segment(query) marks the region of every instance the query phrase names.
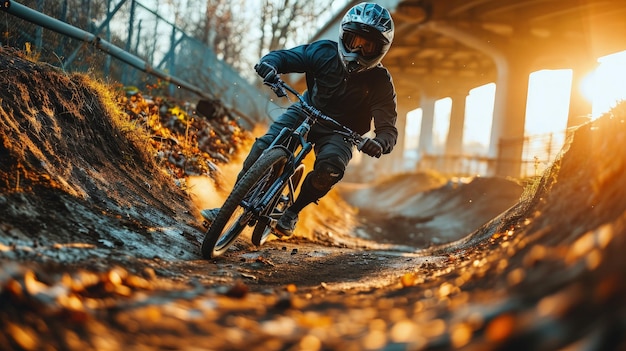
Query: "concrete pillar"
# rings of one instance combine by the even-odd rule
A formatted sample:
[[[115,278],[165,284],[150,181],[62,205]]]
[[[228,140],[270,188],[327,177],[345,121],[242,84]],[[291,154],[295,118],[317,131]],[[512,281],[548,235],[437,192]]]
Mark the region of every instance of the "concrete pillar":
[[[422,116],[419,141],[418,146],[418,152],[421,154],[432,154],[434,150],[433,139],[434,118],[436,98],[432,96],[422,93],[420,104],[422,111]]]
[[[462,165],[461,166],[463,151],[463,138],[465,115],[465,110],[467,93],[456,92],[451,96],[452,101],[449,128],[446,140],[445,153],[445,172],[451,174],[457,174],[461,171]]]
[[[525,118],[530,70],[527,63],[520,59],[516,59],[516,55],[512,53],[507,56],[508,61],[498,61],[498,79],[496,83],[496,89],[492,127],[489,151],[489,156],[496,159],[495,164],[491,165],[490,172],[498,176],[520,177],[524,140]]]
[[[519,64],[513,64],[509,61],[516,58],[527,58],[528,47],[516,45],[512,47],[505,42],[501,41],[480,29],[473,31],[457,28],[450,24],[442,21],[431,21],[422,25],[423,27],[456,39],[468,46],[484,52],[493,59],[497,69],[498,75],[496,82],[496,92],[490,144],[488,156],[496,161],[489,165],[489,175],[502,174],[518,176],[521,164],[522,148],[515,144],[513,149],[508,149],[507,154],[500,157],[500,150],[499,146],[501,138],[518,137],[522,138],[519,142],[523,143],[526,98],[527,100],[528,75],[530,71],[524,68],[520,74],[518,69],[524,67],[521,59]],[[505,158],[514,162],[506,166],[498,164]],[[519,94],[523,90],[523,99]],[[520,83],[520,76],[525,76]],[[510,102],[514,103],[510,106],[506,105]],[[520,111],[514,110],[522,106]]]
[[[450,120],[449,129],[446,141],[446,145],[445,154],[448,156],[460,156],[463,152],[463,137],[467,92],[462,93],[458,92],[452,96],[452,102]]]

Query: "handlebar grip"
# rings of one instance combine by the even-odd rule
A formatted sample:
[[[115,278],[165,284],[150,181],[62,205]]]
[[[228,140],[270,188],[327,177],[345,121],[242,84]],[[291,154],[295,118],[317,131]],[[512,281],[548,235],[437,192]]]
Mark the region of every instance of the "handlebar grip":
[[[368,139],[367,137],[363,137],[357,146],[357,150],[360,151],[361,151],[362,147],[367,143]]]

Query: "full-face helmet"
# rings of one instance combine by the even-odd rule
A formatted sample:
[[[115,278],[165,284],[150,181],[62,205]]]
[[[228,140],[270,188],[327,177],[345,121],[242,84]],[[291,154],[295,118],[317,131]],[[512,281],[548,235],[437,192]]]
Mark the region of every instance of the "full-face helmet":
[[[368,70],[378,65],[389,49],[392,43],[394,34],[394,24],[389,12],[383,7],[377,4],[364,2],[351,8],[344,16],[340,24],[338,50],[343,64],[349,74],[352,74]]]

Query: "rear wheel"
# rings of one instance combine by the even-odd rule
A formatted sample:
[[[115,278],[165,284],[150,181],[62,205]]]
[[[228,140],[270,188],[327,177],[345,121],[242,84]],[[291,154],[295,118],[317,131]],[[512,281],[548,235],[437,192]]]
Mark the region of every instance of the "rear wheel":
[[[201,248],[202,255],[206,260],[223,254],[247,226],[255,224],[257,217],[252,211],[270,186],[279,175],[287,161],[287,150],[276,148],[268,151],[257,160],[236,184],[206,233]]]

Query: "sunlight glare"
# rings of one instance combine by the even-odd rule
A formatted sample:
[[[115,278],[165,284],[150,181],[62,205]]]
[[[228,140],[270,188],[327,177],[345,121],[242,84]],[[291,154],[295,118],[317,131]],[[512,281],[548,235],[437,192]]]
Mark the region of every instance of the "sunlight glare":
[[[435,111],[433,129],[433,146],[436,153],[442,154],[445,152],[446,142],[449,130],[452,104],[452,99],[449,97],[438,99],[435,103]]]
[[[476,155],[483,155],[487,153],[491,133],[496,87],[495,83],[491,83],[471,89],[466,100],[466,107],[464,129],[464,137],[463,135],[465,153]]]
[[[542,70],[531,73],[529,80],[525,127],[526,135],[530,135],[561,132],[566,129],[569,112],[570,95],[572,80],[572,69],[562,69],[560,70]]]
[[[407,113],[406,122],[404,150],[403,158],[405,162],[404,168],[411,169],[418,160],[418,151],[419,137],[421,130],[422,109],[418,108]]]
[[[586,77],[583,81],[582,91],[585,96],[593,102],[592,117],[596,118],[608,111],[617,104],[620,100],[626,100],[626,51],[622,51],[617,53],[605,56],[598,59],[599,65],[596,70]]]
[[[409,112],[407,115],[405,137],[405,149],[413,149],[417,148],[418,144],[418,140],[421,130],[422,109],[418,108]]]

